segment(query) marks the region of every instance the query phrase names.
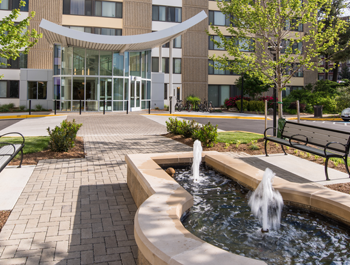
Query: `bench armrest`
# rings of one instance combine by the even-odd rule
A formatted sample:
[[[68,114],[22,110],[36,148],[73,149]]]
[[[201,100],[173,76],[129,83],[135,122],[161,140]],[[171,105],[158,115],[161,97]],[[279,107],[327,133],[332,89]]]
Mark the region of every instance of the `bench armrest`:
[[[6,135],[15,134],[19,134],[22,138],[23,140],[21,145],[24,145],[25,144],[25,140],[24,136],[20,133],[16,132],[11,132],[9,133],[5,133],[7,134],[0,135],[0,138]]]
[[[272,129],[280,131],[282,134],[282,131],[278,128],[273,127],[269,127],[265,129],[264,134],[264,138],[266,138],[266,132],[270,129]]]
[[[15,154],[16,150],[15,145],[11,143],[4,142],[0,142],[0,144],[4,144],[12,146],[14,150],[12,154],[0,154],[0,156],[11,156]]]
[[[348,152],[347,151],[346,148],[347,150],[347,146],[344,144],[338,142],[332,141],[334,142],[330,142],[325,145],[324,152],[324,153],[326,157],[326,152],[329,145],[336,144],[338,144],[344,146],[344,153]]]
[[[293,137],[298,136],[302,136],[306,138],[306,140],[305,147],[308,143],[308,137],[304,136],[306,135],[298,134],[294,134],[296,135],[292,135],[289,139],[289,142],[292,147],[293,145],[291,141],[294,140],[299,140],[297,139],[293,139]]]

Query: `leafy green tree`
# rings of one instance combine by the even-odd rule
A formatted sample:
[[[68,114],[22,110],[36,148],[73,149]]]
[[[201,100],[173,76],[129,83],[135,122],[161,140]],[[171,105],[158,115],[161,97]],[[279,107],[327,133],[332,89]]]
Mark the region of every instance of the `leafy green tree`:
[[[42,36],[42,34],[38,34],[34,28],[29,32],[28,28],[30,24],[30,20],[35,16],[35,12],[31,12],[29,16],[18,23],[14,22],[19,16],[20,12],[20,8],[16,9],[13,9],[11,13],[0,21],[0,57],[7,59],[11,59],[15,60],[21,53],[28,54],[30,48],[34,46]],[[25,2],[21,0],[19,6],[20,7],[25,6]],[[0,63],[3,65],[5,63]]]
[[[248,74],[244,74],[243,86],[243,90],[244,94],[248,94],[251,97],[255,99],[260,94],[269,90],[270,86],[262,81],[257,77],[253,76],[249,76]],[[236,81],[235,86],[236,84],[237,88],[241,89],[242,85],[242,76]]]
[[[226,37],[227,33],[223,32],[217,27],[212,25],[211,29],[220,37],[220,41],[211,40],[219,47],[225,48],[227,52],[221,56],[213,55],[210,59],[217,61],[222,69],[229,69],[237,73],[246,73],[250,75],[258,75],[263,82],[275,84],[277,90],[278,100],[282,102],[282,91],[300,70],[320,70],[317,58],[330,47],[334,45],[334,52],[339,49],[336,39],[340,33],[344,32],[346,22],[341,20],[331,21],[333,27],[325,27],[325,21],[319,18],[318,11],[323,7],[325,11],[323,15],[327,15],[330,11],[331,0],[310,0],[306,1],[294,0],[242,0],[217,2],[219,9],[231,20],[231,25],[225,29],[232,37]],[[282,117],[282,107],[279,103],[278,116]],[[307,34],[301,31],[302,26]]]
[[[350,73],[349,68],[346,63],[343,63],[341,69],[340,75],[342,79],[350,79]]]

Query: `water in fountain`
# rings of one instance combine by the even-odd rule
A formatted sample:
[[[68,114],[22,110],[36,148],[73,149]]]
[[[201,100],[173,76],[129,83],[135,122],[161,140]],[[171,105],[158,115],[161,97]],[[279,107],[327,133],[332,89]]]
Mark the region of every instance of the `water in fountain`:
[[[267,232],[271,229],[277,230],[280,226],[281,214],[283,207],[283,199],[280,193],[272,188],[272,181],[275,175],[273,171],[268,168],[265,171],[265,172],[262,180],[255,191],[252,194],[249,200],[249,205],[253,214],[258,218],[262,226],[262,231]]]
[[[194,143],[193,148],[193,156],[192,173],[193,177],[197,182],[199,179],[199,169],[202,158],[202,146],[200,141],[198,140],[197,139]]]

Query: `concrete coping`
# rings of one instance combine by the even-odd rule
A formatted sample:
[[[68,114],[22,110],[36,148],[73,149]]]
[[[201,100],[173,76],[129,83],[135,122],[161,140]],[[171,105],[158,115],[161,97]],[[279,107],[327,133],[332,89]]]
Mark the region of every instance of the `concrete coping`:
[[[180,220],[182,214],[193,205],[193,197],[163,170],[159,165],[166,164],[188,164],[192,162],[192,152],[186,153],[144,154],[126,155],[125,159],[127,163],[127,184],[138,208],[135,218],[134,228],[135,234],[135,239],[139,249],[139,264],[189,264],[193,265],[220,264],[266,264],[265,262],[248,258],[228,252],[205,242],[195,236],[185,229]],[[276,177],[273,184],[274,188],[279,190],[285,202],[290,202],[323,213],[350,225],[350,195],[331,190],[320,185],[312,183],[303,184],[293,183],[280,178]],[[262,171],[242,161],[217,152],[203,152],[203,159],[209,166],[253,190],[257,187],[261,180],[263,175]]]

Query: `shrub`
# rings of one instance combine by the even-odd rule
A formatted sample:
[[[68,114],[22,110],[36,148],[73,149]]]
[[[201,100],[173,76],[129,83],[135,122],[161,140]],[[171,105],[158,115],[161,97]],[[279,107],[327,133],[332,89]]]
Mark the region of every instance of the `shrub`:
[[[168,132],[175,134],[180,134],[180,130],[179,132],[181,126],[181,122],[176,119],[178,118],[172,119],[174,118],[169,118],[169,121],[166,121],[166,127]]]
[[[15,107],[13,103],[9,103],[8,106],[9,109],[13,109]]]
[[[0,109],[1,112],[8,112],[9,110],[9,108],[7,104],[5,104],[1,106]]]
[[[237,108],[240,112],[241,109],[241,100],[237,100],[236,102]],[[245,111],[248,107],[248,101],[244,100],[243,101],[243,108]]]
[[[217,138],[218,134],[217,131],[218,125],[214,126],[213,126],[209,121],[207,125],[204,125],[194,132],[192,136],[192,139],[201,141],[203,145],[207,147],[211,147],[215,144],[217,143]]]
[[[181,124],[180,125],[181,134],[185,137],[187,138],[192,137],[192,136],[195,132],[196,131],[200,129],[200,125],[194,120],[190,121],[183,120]]]
[[[26,109],[26,106],[22,106],[24,105],[20,106],[19,105],[19,109],[22,111]]]
[[[167,111],[169,110],[169,106],[168,105],[164,105],[164,110],[168,110]]]
[[[251,111],[258,111],[263,112],[265,107],[265,103],[262,101],[249,101],[248,104],[248,110]]]
[[[297,107],[297,102],[291,102],[289,105],[289,109],[293,109],[293,110],[295,109],[296,111]],[[299,103],[300,111],[300,112],[304,112],[306,107],[306,104],[304,103]]]
[[[234,96],[236,97],[232,97],[228,99],[226,99],[224,103],[227,109],[235,107],[239,108],[237,106],[237,101],[241,99],[241,96]],[[248,97],[243,97],[243,100],[249,101],[252,100]]]
[[[82,124],[76,124],[74,118],[72,122],[66,120],[62,121],[61,125],[59,126],[61,127],[57,126],[52,130],[51,131],[49,126],[47,129],[50,137],[49,146],[52,151],[59,152],[67,152],[69,149],[74,147],[75,139],[76,139],[76,135]]]
[[[273,108],[274,98],[270,96],[264,96],[266,97],[261,97],[260,96],[259,101],[265,102],[266,99],[268,102],[268,108]]]
[[[43,106],[39,104],[35,105],[35,110],[41,111],[42,109],[43,111]]]
[[[194,109],[195,106],[199,106],[198,105],[201,100],[199,97],[193,96],[189,96],[186,98],[186,102],[190,102],[192,105]]]

